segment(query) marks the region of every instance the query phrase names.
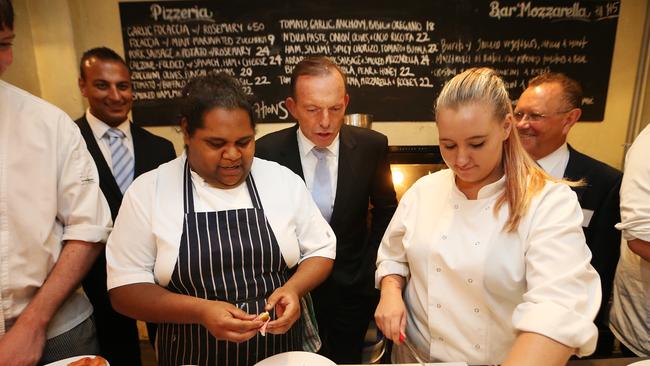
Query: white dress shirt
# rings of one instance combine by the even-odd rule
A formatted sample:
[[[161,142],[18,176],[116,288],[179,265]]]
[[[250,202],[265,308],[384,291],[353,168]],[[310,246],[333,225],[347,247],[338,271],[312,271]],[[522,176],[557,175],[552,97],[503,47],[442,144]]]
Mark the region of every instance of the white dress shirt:
[[[299,128],[297,131],[297,136],[299,150],[305,183],[310,193],[313,192],[313,187],[315,171],[318,159],[312,151],[315,146],[302,132]],[[326,161],[330,175],[330,180],[332,188],[332,200],[331,204],[333,207],[335,199],[337,186],[339,150],[340,142],[340,134],[338,134],[330,145],[326,148],[328,152]]]
[[[494,209],[497,198],[504,192],[505,178],[480,189],[477,200],[469,200],[457,189],[452,170],[443,170],[418,180],[403,196],[382,240],[378,253],[376,279],[378,285],[384,276],[395,273],[408,279],[404,294],[408,315],[406,335],[430,361],[464,361],[470,364],[497,364],[503,362],[519,331],[532,332],[544,335],[577,350],[579,355],[591,354],[596,347],[597,329],[593,322],[600,305],[601,293],[599,277],[590,264],[591,255],[580,226],[582,216],[575,194],[564,184],[548,182],[531,203],[528,213],[522,218],[517,231],[513,233],[503,232],[508,215],[507,205],[503,205],[495,216]],[[402,347],[394,347],[394,362],[413,361]]]
[[[563,179],[570,157],[570,152],[566,143],[565,143],[552,153],[541,159],[537,160],[537,162],[544,171],[551,176],[557,179]],[[582,209],[583,217],[582,227],[588,227],[595,211],[588,209]]]
[[[184,212],[183,199],[183,179],[186,154],[138,177],[127,190],[106,249],[108,280],[108,289],[135,283],[156,283],[164,287],[168,284],[178,257],[178,253],[183,227]],[[256,184],[264,211],[278,242],[283,258],[289,267],[293,267],[306,258],[318,256],[335,259],[336,241],[334,233],[320,213],[301,179],[288,169],[273,162],[254,158],[251,172]],[[212,187],[194,172],[192,178],[196,211],[216,211],[253,207],[245,183],[229,191]]]
[[[568,163],[570,155],[567,144],[565,143],[553,152],[537,161],[540,166],[546,173],[557,179],[562,179]]]
[[[64,240],[79,240],[91,243],[105,242],[110,231],[111,219],[109,208],[100,190],[97,170],[78,128],[63,111],[28,93],[0,80],[0,336],[8,330],[6,325],[12,324],[32,299],[58,260]],[[91,315],[92,307],[82,292],[76,292],[69,297],[50,323],[47,332],[47,337],[51,338],[73,328]]]
[[[650,243],[650,165],[648,161],[650,154],[650,127],[646,127],[639,135],[627,153],[623,178],[620,191],[621,223],[617,224],[616,228],[622,231],[624,239],[621,245],[621,253],[617,267],[614,283],[613,302],[610,314],[610,328],[617,338],[632,351],[640,356],[650,356],[650,262],[643,259],[629,249],[626,240],[640,239]]]
[[[111,127],[93,115],[88,108],[85,115],[97,143],[104,158],[112,172],[113,167],[111,154],[109,145],[109,141],[105,136],[106,131]],[[115,128],[117,128],[122,131],[125,135],[123,142],[126,146],[132,157],[134,157],[134,146],[130,126],[130,121],[127,119]]]

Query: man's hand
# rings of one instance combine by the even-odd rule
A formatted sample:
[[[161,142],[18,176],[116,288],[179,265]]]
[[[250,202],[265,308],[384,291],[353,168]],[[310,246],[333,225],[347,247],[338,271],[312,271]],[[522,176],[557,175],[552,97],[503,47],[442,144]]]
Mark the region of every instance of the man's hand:
[[[201,314],[202,323],[210,332],[214,336],[218,339],[236,342],[243,342],[248,340],[255,336],[257,332],[264,322],[260,320],[255,320],[256,315],[249,314],[229,303],[220,301],[213,301],[205,300]]]
[[[275,308],[276,319],[268,323],[266,330],[266,332],[273,334],[285,334],[299,318],[301,314],[300,300],[297,291],[286,285],[275,290],[267,300],[267,304],[265,310],[269,311]]]
[[[5,366],[33,366],[37,364],[41,357],[46,340],[46,332],[44,326],[40,326],[36,323],[22,317],[21,316],[14,325],[0,340],[0,365]]]
[[[0,340],[0,366],[34,366],[40,360],[46,340],[46,331],[49,323],[64,302],[76,288],[102,250],[103,245],[75,240],[70,240],[65,244],[57,261],[49,275],[34,297],[20,315],[13,327]]]

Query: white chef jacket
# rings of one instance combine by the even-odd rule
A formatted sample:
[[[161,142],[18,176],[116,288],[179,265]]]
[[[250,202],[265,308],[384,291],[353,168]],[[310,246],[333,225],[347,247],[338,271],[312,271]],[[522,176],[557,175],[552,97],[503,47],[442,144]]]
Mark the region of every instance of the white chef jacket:
[[[639,239],[650,242],[650,166],[647,161],[650,154],[650,127],[646,127],[639,135],[628,151],[625,163],[625,168],[620,193],[621,223],[617,224],[616,228],[622,231],[624,240],[621,245],[621,253],[617,267],[614,283],[612,307],[610,313],[610,328],[617,338],[634,353],[640,356],[650,356],[650,262],[643,259],[629,249],[626,240]]]
[[[100,189],[97,170],[78,128],[63,111],[40,99],[0,80],[0,336],[6,332],[6,325],[13,323],[37,292],[56,263],[62,249],[62,243],[67,240],[79,240],[93,243],[106,241],[111,227],[110,211]],[[92,307],[82,292],[75,292],[64,304],[50,323],[47,332],[47,337],[51,338],[73,328],[91,315]]]
[[[176,159],[138,177],[127,190],[106,249],[108,281],[108,289],[135,283],[154,283],[164,286],[168,284],[178,257],[178,253],[183,227],[184,210],[183,201],[183,178],[186,157],[184,153]],[[277,240],[284,259],[290,268],[307,258],[317,256],[334,259],[336,252],[336,238],[331,228],[323,218],[301,179],[288,169],[274,162],[254,158],[251,173],[255,181],[264,211]],[[232,190],[225,190],[212,187],[194,172],[192,178],[196,211],[216,211],[253,207],[245,183]]]
[[[476,200],[469,200],[456,188],[452,170],[442,170],[419,180],[405,193],[383,238],[378,253],[376,279],[378,285],[384,275],[397,274],[407,278],[404,298],[408,311],[407,336],[424,355],[429,355],[431,361],[465,361],[471,364],[497,364],[503,362],[519,331],[539,333],[578,350],[579,356],[593,353],[596,344],[597,329],[593,322],[601,301],[600,279],[590,264],[591,253],[586,245],[581,225],[582,215],[575,193],[565,184],[548,182],[531,203],[528,213],[522,217],[517,232],[507,233],[503,229],[508,217],[508,205],[503,205],[495,216],[493,207],[506,186],[504,178],[481,189]],[[400,347],[394,347],[394,361],[404,362],[411,357]]]

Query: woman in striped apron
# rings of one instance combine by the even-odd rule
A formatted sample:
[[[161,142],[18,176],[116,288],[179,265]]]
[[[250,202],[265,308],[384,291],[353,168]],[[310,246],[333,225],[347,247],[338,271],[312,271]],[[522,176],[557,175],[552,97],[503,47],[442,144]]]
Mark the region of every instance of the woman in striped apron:
[[[252,106],[236,81],[227,75],[194,79],[185,88],[181,125],[186,146],[186,154],[150,173],[134,183],[127,194],[107,247],[110,295],[115,309],[129,316],[158,324],[157,349],[159,365],[250,365],[277,353],[302,349],[300,313],[300,297],[324,280],[331,270],[335,249],[334,236],[298,177],[276,164],[254,158],[254,122]],[[167,254],[173,235],[166,236],[171,222],[181,231],[175,243],[175,259]],[[264,323],[255,316],[265,311],[272,313],[265,337],[259,331]],[[178,194],[177,189],[182,193],[181,203],[168,202],[170,195]],[[182,207],[182,215],[164,213],[177,210],[168,207]],[[299,262],[297,269],[291,277],[287,270]],[[176,220],[167,221],[172,215]]]

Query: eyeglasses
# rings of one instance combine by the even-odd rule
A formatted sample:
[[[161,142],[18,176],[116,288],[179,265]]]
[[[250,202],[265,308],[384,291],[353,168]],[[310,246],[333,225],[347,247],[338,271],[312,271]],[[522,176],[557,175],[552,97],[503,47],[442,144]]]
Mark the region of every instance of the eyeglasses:
[[[544,113],[546,114],[532,112],[534,113],[515,112],[513,115],[514,119],[518,122],[522,121],[527,117],[529,121],[534,122],[538,122],[543,120],[553,115],[565,114],[571,111],[572,109],[569,110],[556,112]]]

